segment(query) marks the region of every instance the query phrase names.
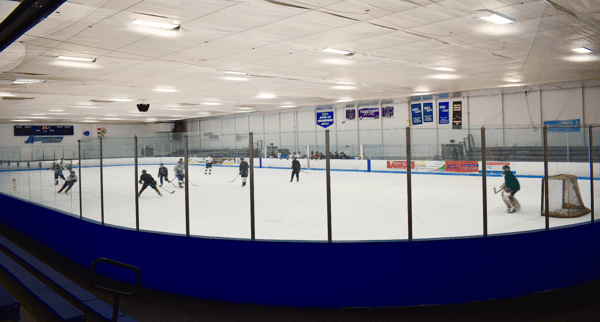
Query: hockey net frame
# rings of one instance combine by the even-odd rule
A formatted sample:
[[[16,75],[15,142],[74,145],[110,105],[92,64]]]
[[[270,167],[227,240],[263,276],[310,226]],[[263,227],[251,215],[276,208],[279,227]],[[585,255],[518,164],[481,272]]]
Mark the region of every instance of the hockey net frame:
[[[592,211],[584,205],[580,190],[578,184],[577,175],[560,174],[548,177],[549,180],[548,185],[550,191],[550,180],[558,180],[562,181],[561,190],[561,208],[556,210],[552,209],[549,202],[549,210],[548,212],[550,217],[563,218],[571,218],[580,217],[588,214]],[[541,215],[545,217],[545,178],[542,178],[541,193],[542,191],[541,200]],[[569,192],[564,191],[567,189],[572,190],[572,194],[568,196]],[[551,194],[549,190],[549,199]],[[574,200],[577,204],[573,203]]]

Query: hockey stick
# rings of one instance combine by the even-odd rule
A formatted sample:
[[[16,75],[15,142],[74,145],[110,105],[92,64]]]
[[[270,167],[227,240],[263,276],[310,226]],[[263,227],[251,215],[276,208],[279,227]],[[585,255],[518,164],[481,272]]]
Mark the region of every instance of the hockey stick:
[[[234,182],[240,175],[239,173],[233,180],[228,183],[230,183]]]
[[[188,182],[194,186],[199,186],[195,184],[188,180]]]
[[[493,188],[495,194],[496,194],[504,190],[503,188],[499,190],[496,190],[496,187]]]
[[[166,191],[166,192],[170,192],[168,193],[172,194],[176,191],[170,191],[165,188],[164,188],[161,186],[158,187]]]
[[[170,182],[170,179],[169,181],[167,177],[167,182],[171,183],[176,189],[177,187],[172,181],[172,179]],[[175,179],[174,177],[173,181]]]
[[[301,172],[308,174],[309,174],[311,173],[301,170]]]

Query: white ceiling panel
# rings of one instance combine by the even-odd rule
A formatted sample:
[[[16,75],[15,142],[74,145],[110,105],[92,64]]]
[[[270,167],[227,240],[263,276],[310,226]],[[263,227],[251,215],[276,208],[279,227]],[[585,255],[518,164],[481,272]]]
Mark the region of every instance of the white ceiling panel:
[[[199,110],[210,111],[210,115],[224,115],[235,112],[239,104],[257,105],[256,110],[274,110],[287,101],[303,107],[330,104],[343,97],[361,100],[407,97],[418,87],[430,89],[433,93],[475,90],[509,85],[516,79],[535,85],[573,81],[594,82],[600,79],[599,6],[590,1],[560,2],[576,13],[576,17],[556,9],[544,1],[524,0],[371,0],[326,0],[284,1],[254,0],[250,2],[214,0],[78,0],[66,2],[54,13],[21,37],[22,45],[14,45],[0,54],[0,91],[35,97],[26,101],[0,100],[0,123],[16,116],[25,117],[39,110],[66,109],[66,114],[51,116],[63,120],[101,119],[108,110],[128,114],[122,117],[130,122],[146,122],[150,116],[158,121],[179,118],[197,118]],[[182,24],[179,29],[141,28],[132,24],[136,20]],[[514,23],[498,26],[478,18],[496,12],[514,19]],[[91,100],[107,99],[113,97],[127,97],[132,101],[107,104],[95,103],[96,109],[75,107]],[[95,63],[75,63],[57,60],[58,55],[96,58]],[[142,101],[152,104],[151,114],[130,114],[136,103]],[[0,0],[0,15],[7,16],[19,2]],[[31,78],[44,80],[42,84],[12,85],[15,78]],[[200,103],[217,100],[223,105],[207,107],[202,105],[186,107],[180,103]],[[348,56],[322,52],[327,47],[349,51]],[[593,54],[576,54],[572,49],[583,46],[592,49]],[[354,82],[349,88],[337,87],[336,81]],[[258,98],[259,93],[270,93],[277,96],[271,99]],[[176,92],[159,92],[157,86],[168,86]],[[225,74],[229,69],[249,75]],[[437,71],[436,67],[452,68],[456,71]]]

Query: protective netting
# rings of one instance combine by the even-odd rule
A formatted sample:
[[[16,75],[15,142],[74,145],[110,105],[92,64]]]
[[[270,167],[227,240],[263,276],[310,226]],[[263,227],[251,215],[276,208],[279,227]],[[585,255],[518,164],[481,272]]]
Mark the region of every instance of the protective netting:
[[[585,207],[581,195],[578,184],[577,177],[573,175],[560,174],[548,178],[548,202],[549,216],[553,217],[566,218],[579,217],[587,214],[591,212],[591,210]],[[542,203],[541,207],[542,211],[541,215],[545,215],[545,206],[544,179],[542,179]]]
[[[518,73],[518,78],[528,83],[535,83],[540,84],[580,80],[595,79],[599,74],[597,55],[578,55],[571,51],[575,47],[591,46],[600,42],[600,2],[585,0],[547,0],[545,8],[532,46],[523,64]],[[556,68],[548,69],[547,65],[552,65]]]

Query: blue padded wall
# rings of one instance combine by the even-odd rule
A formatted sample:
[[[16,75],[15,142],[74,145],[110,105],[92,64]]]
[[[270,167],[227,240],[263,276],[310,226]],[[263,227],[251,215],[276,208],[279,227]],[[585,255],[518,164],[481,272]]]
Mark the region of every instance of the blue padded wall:
[[[596,224],[582,224],[564,228],[494,236],[412,241],[327,243],[321,242],[252,241],[193,237],[147,232],[102,225],[41,206],[0,194],[0,202],[4,207],[0,217],[1,222],[87,267],[97,258],[104,257],[139,267],[142,272],[142,285],[156,290],[208,299],[257,304],[304,307],[370,307],[460,303],[479,300],[513,297],[580,284],[600,277],[600,226]],[[99,270],[108,276],[123,280],[131,273],[103,268]]]

